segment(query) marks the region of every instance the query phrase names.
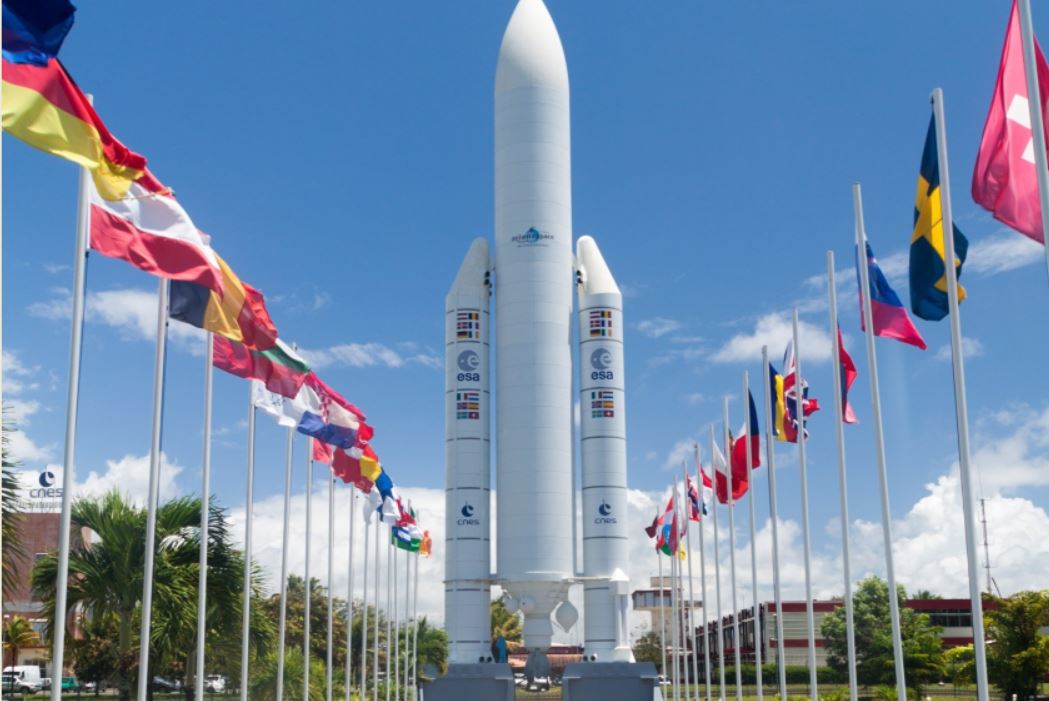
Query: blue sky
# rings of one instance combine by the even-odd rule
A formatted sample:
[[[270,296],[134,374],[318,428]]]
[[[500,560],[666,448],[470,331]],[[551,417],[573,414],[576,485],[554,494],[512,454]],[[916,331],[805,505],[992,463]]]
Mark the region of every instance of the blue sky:
[[[741,372],[760,378],[760,343],[779,359],[794,304],[803,312],[802,355],[813,393],[827,407],[812,420],[809,460],[814,545],[830,557],[836,547],[837,492],[824,274],[827,249],[839,256],[841,325],[861,373],[851,395],[862,425],[848,428],[851,512],[861,530],[879,519],[867,376],[851,263],[851,182],[862,180],[870,241],[904,300],[914,191],[933,87],[945,88],[956,221],[973,243],[964,279],[970,295],[961,312],[969,345],[968,390],[982,496],[1001,498],[997,521],[1022,512],[1024,528],[992,530],[992,560],[1007,562],[1015,532],[1049,541],[1049,395],[1041,367],[1049,335],[1049,283],[1041,250],[995,222],[968,197],[971,170],[998,65],[1009,3],[800,4],[571,2],[548,1],[564,43],[572,86],[574,235],[593,234],[625,294],[629,481],[648,495],[665,488],[682,449],[721,416],[721,396],[732,395],[732,426],[741,424]],[[303,348],[325,379],[370,414],[381,460],[399,484],[425,490],[443,489],[443,297],[471,240],[492,230],[492,93],[497,48],[514,3],[504,2],[314,4],[291,13],[283,5],[83,3],[61,56],[116,136],[144,155],[239,275],[263,291],[282,336]],[[68,302],[77,174],[74,167],[4,136],[4,401],[13,402],[25,433],[16,440],[28,470],[60,461],[68,354]],[[123,263],[95,255],[89,260],[88,287],[94,304],[85,332],[78,471],[134,492],[140,488],[149,441],[154,280]],[[930,350],[878,342],[894,518],[923,543],[915,508],[942,508],[942,529],[960,530],[960,515],[929,484],[950,490],[956,450],[947,324],[919,323]],[[199,339],[173,321],[164,434],[169,493],[199,490],[203,358]],[[221,375],[215,381],[214,494],[229,507],[243,506],[247,385]],[[262,503],[282,490],[283,432],[259,417],[257,499]],[[1015,556],[1027,573],[999,577],[1014,589],[1049,579],[1049,551],[1026,542]],[[796,458],[786,446],[779,451],[782,518],[799,519]],[[955,539],[936,551],[940,559],[963,556]],[[1049,10],[1035,5],[1036,25],[1049,31]],[[759,520],[766,515],[764,482],[759,486]]]

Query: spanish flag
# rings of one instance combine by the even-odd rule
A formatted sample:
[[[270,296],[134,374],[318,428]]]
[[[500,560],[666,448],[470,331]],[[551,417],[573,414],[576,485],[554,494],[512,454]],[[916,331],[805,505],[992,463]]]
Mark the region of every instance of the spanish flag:
[[[66,0],[6,0],[3,4],[2,129],[32,146],[72,161],[91,170],[98,191],[107,200],[123,199],[131,185],[146,174],[146,159],[126,147],[110,133],[84,94],[69,75],[57,57],[58,51],[73,22],[74,7]]]
[[[936,140],[935,118],[931,118],[925,142],[917,186],[914,209],[914,223],[910,251],[910,293],[912,310],[917,317],[938,322],[948,314],[947,284],[939,168]],[[967,254],[968,241],[955,225],[954,232],[955,263],[959,277]],[[959,283],[958,290],[959,302],[965,298],[965,290]]]

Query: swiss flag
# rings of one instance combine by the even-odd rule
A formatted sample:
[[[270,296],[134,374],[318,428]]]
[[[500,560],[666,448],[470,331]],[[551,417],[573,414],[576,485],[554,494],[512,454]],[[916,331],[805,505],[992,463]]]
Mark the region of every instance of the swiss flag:
[[[973,173],[972,194],[975,201],[991,212],[996,219],[1039,242],[1044,243],[1027,87],[1025,78],[1023,49],[1017,4],[1014,0],[1002,53],[999,70]],[[1049,68],[1035,40],[1037,77],[1043,114],[1049,97]]]

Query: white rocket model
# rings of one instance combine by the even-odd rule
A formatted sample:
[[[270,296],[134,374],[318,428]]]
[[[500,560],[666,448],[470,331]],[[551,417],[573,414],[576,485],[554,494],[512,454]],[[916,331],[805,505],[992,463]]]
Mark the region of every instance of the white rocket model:
[[[484,239],[474,241],[446,301],[446,349],[447,528],[445,612],[452,664],[474,663],[490,656],[489,611],[490,585],[497,582],[507,594],[507,607],[524,614],[524,643],[539,674],[553,635],[552,613],[563,629],[572,627],[578,615],[566,598],[570,585],[582,581],[585,588],[585,654],[600,661],[632,661],[626,623],[626,476],[621,295],[593,239],[582,237],[576,258],[572,253],[570,125],[568,72],[559,35],[542,0],[520,0],[505,32],[499,54],[495,85],[495,254],[489,261]],[[572,290],[579,283],[583,572],[577,577],[573,554],[573,403]],[[491,273],[495,297],[497,569],[489,574],[488,292]]]

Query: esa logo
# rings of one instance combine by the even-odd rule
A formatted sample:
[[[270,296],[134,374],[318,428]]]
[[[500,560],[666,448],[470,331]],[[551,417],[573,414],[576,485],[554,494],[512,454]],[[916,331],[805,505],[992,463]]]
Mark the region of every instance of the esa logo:
[[[63,492],[62,488],[53,486],[56,479],[55,474],[49,470],[46,469],[39,474],[38,481],[40,488],[34,488],[29,491],[30,498],[60,498]]]
[[[605,348],[598,348],[590,355],[590,363],[593,369],[591,373],[591,380],[614,380],[614,372],[609,369],[612,364],[613,360],[611,352]]]
[[[611,516],[613,509],[606,501],[603,500],[597,509],[599,516],[594,519],[594,524],[617,524],[617,519],[613,516]]]
[[[475,507],[466,502],[460,511],[463,517],[457,520],[457,525],[480,525],[480,520],[473,517],[474,515]]]
[[[480,357],[474,350],[466,350],[459,354],[457,361],[459,372],[457,375],[457,381],[462,382],[480,382],[480,374],[477,370],[480,364]]]

